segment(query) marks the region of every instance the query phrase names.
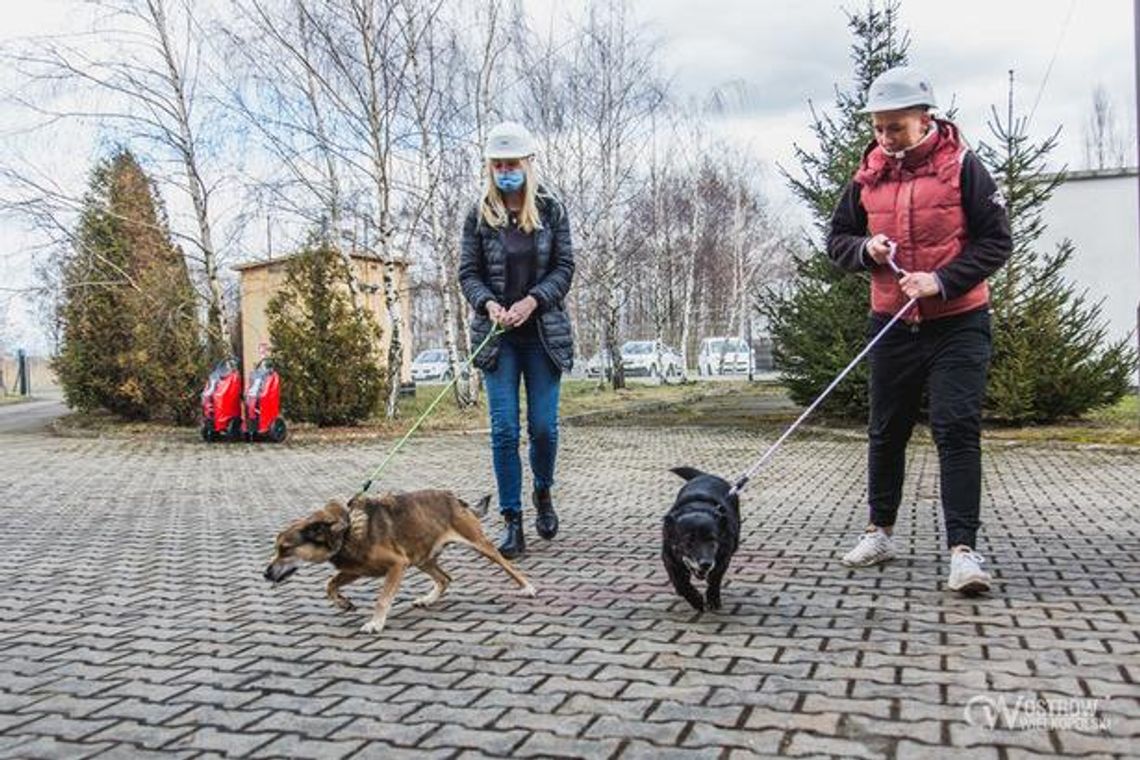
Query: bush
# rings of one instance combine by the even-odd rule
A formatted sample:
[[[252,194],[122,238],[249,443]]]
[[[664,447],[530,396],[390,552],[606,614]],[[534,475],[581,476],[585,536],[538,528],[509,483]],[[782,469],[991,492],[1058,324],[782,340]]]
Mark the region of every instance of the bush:
[[[792,398],[798,404],[809,405],[865,346],[869,296],[869,275],[845,273],[834,267],[824,251],[812,242],[809,256],[795,258],[795,277],[785,288],[770,290],[758,308],[768,321],[773,341],[773,357]],[[801,171],[797,177],[783,171],[793,190],[811,209],[819,232],[825,237],[836,204],[859,164],[863,151],[873,137],[869,117],[858,112],[871,81],[881,72],[907,62],[908,34],[900,27],[898,2],[889,2],[880,10],[871,2],[862,13],[848,13],[848,25],[853,34],[852,59],[855,63],[853,88],[836,92],[835,114],[821,114],[813,107],[811,129],[819,148],[814,154],[797,145],[795,150]],[[824,413],[851,418],[866,418],[868,406],[868,370],[865,362],[857,366],[820,406]]]
[[[1045,175],[1046,159],[1056,145],[1059,131],[1044,141],[1033,143],[1027,136],[1027,119],[1013,117],[1011,82],[1009,114],[1002,123],[995,109],[988,126],[997,144],[979,144],[978,155],[986,163],[1002,191],[1010,219],[1014,248],[1007,265],[990,280],[994,331],[993,352],[985,406],[991,417],[1016,424],[1043,423],[1078,417],[1095,408],[1115,404],[1128,390],[1137,357],[1128,339],[1109,343],[1099,303],[1091,303],[1062,274],[1075,251],[1071,241],[1063,241],[1053,253],[1040,253],[1035,246],[1047,226],[1043,217],[1044,206],[1063,179],[1063,174]]]
[[[185,424],[194,420],[197,408],[197,393],[206,366],[201,328],[196,313],[196,301],[183,253],[172,241],[162,204],[151,182],[130,152],[122,149],[94,169],[72,249],[60,262],[62,290],[57,308],[60,331],[60,350],[53,364],[69,405],[84,411],[104,409],[131,420],[160,419]]]
[[[368,312],[354,309],[347,290],[348,272],[343,259],[325,243],[311,243],[309,248],[287,262],[285,285],[270,301],[267,312],[275,366],[282,379],[282,404],[288,417],[322,426],[355,424],[373,415],[386,389],[383,368],[378,349],[381,330]]]

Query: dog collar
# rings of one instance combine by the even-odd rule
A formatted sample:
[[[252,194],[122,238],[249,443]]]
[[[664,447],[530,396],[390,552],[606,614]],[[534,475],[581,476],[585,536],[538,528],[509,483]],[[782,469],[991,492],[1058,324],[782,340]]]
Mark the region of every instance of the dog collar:
[[[716,509],[722,507],[726,508],[729,506],[722,500],[706,494],[694,493],[682,498],[674,505],[674,509],[678,509],[684,507],[688,507],[698,502],[702,503],[698,507],[703,506],[710,511],[716,511]]]

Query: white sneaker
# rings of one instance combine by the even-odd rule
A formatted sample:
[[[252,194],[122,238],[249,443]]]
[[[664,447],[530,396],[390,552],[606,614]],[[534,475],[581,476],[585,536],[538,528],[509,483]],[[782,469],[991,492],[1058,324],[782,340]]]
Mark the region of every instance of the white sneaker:
[[[850,567],[859,567],[868,566],[884,562],[894,558],[895,554],[892,538],[883,530],[879,527],[873,531],[863,532],[856,546],[841,559],[842,563]]]
[[[972,549],[964,551],[952,551],[950,572],[947,584],[947,589],[967,594],[975,594],[990,591],[992,577],[979,566],[986,561],[984,557]]]

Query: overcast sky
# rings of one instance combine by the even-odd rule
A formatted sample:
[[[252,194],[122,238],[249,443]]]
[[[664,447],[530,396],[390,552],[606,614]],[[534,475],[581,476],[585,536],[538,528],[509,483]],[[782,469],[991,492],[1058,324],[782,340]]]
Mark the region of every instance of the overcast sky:
[[[1132,4],[1126,0],[1014,0],[959,0],[953,3],[930,0],[903,0],[902,21],[911,34],[910,62],[928,70],[941,103],[956,103],[959,123],[971,144],[989,137],[985,124],[991,105],[1005,106],[1008,70],[1016,72],[1018,108],[1026,112],[1036,104],[1030,130],[1040,138],[1060,125],[1063,129],[1057,161],[1078,169],[1083,163],[1084,123],[1090,114],[1093,88],[1103,84],[1116,108],[1120,129],[1134,147],[1135,101]],[[799,2],[764,0],[643,0],[633,5],[662,45],[661,64],[681,95],[699,97],[728,82],[742,81],[755,96],[747,110],[714,126],[750,150],[768,166],[766,188],[778,203],[792,203],[773,166],[778,162],[791,167],[793,144],[811,145],[807,101],[830,105],[835,85],[849,86],[851,72],[849,53],[851,38],[842,8],[864,8],[862,1],[806,0]],[[25,35],[73,31],[81,4],[76,0],[0,0],[4,18],[0,42]],[[27,283],[29,266],[23,239],[9,220],[0,220],[0,285],[9,289]],[[42,348],[45,344],[26,316],[26,299],[0,293],[0,314],[7,310],[9,340]],[[77,177],[85,177],[97,150],[91,133],[77,133],[66,151]],[[524,0],[524,6],[543,23],[578,10],[579,0]],[[788,217],[803,222],[803,213],[789,207]],[[0,130],[18,127],[0,117]],[[10,82],[9,73],[0,71],[0,82]]]
[[[911,33],[910,62],[929,71],[941,102],[958,104],[960,124],[973,141],[986,136],[985,122],[990,104],[1005,104],[1009,69],[1016,73],[1018,102],[1028,110],[1040,97],[1032,125],[1042,133],[1064,124],[1063,158],[1073,164],[1081,159],[1082,124],[1090,109],[1092,89],[1103,83],[1121,114],[1123,127],[1130,129],[1135,117],[1132,3],[1125,0],[1045,0],[1002,2],[991,0],[910,0],[902,3],[902,22]],[[804,141],[808,99],[830,104],[835,83],[847,86],[851,78],[850,51],[851,37],[842,8],[865,8],[859,1],[810,0],[795,3],[760,0],[720,0],[714,3],[689,0],[654,0],[640,4],[644,16],[664,43],[664,61],[682,92],[702,93],[727,80],[742,79],[756,92],[753,138],[758,155],[785,160],[794,141]],[[567,0],[526,0],[537,12],[576,7]]]

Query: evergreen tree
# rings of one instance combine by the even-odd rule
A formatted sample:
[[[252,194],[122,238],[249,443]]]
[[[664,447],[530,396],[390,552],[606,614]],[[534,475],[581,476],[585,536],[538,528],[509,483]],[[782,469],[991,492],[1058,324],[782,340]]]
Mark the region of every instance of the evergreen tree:
[[[290,418],[314,422],[320,426],[354,424],[374,414],[386,388],[383,367],[378,350],[380,330],[368,310],[353,308],[348,291],[348,271],[343,259],[327,243],[315,241],[287,263],[285,284],[267,306],[274,365],[282,378],[282,404]]]
[[[181,250],[172,242],[161,199],[132,153],[121,149],[94,169],[77,230],[74,250],[62,260],[62,292],[58,309],[62,343],[54,364],[69,404],[81,410],[105,409],[128,419],[164,419],[186,424],[194,419],[204,364],[202,340],[189,273]]]
[[[1072,241],[1064,240],[1053,253],[1038,252],[1036,245],[1047,227],[1042,215],[1046,203],[1064,179],[1063,173],[1045,174],[1047,157],[1056,146],[1060,129],[1044,141],[1033,143],[1027,133],[1028,118],[1014,116],[1012,75],[1005,119],[994,108],[988,125],[996,144],[980,143],[977,152],[1001,188],[1010,219],[1014,248],[1007,265],[990,280],[994,332],[993,349],[986,403],[992,416],[1014,423],[1041,423],[1076,417],[1093,408],[1117,402],[1127,391],[1137,358],[1128,340],[1108,343],[1100,303],[1092,303],[1063,278],[1063,271],[1075,251]]]
[[[795,275],[786,288],[769,291],[759,307],[767,319],[773,342],[773,356],[793,400],[804,406],[812,401],[834,379],[866,343],[870,275],[845,273],[834,266],[818,243],[809,240],[809,255],[795,258]],[[812,131],[819,146],[814,153],[796,144],[795,153],[801,169],[798,177],[781,168],[795,193],[809,205],[822,240],[826,237],[831,214],[873,137],[869,116],[859,113],[872,80],[885,70],[906,63],[910,36],[899,27],[899,2],[888,2],[881,7],[870,1],[861,13],[848,13],[848,26],[855,39],[851,51],[855,77],[849,90],[837,89],[834,114],[820,113],[812,103]],[[865,416],[868,407],[866,363],[856,368],[820,407],[827,413],[856,418]]]

